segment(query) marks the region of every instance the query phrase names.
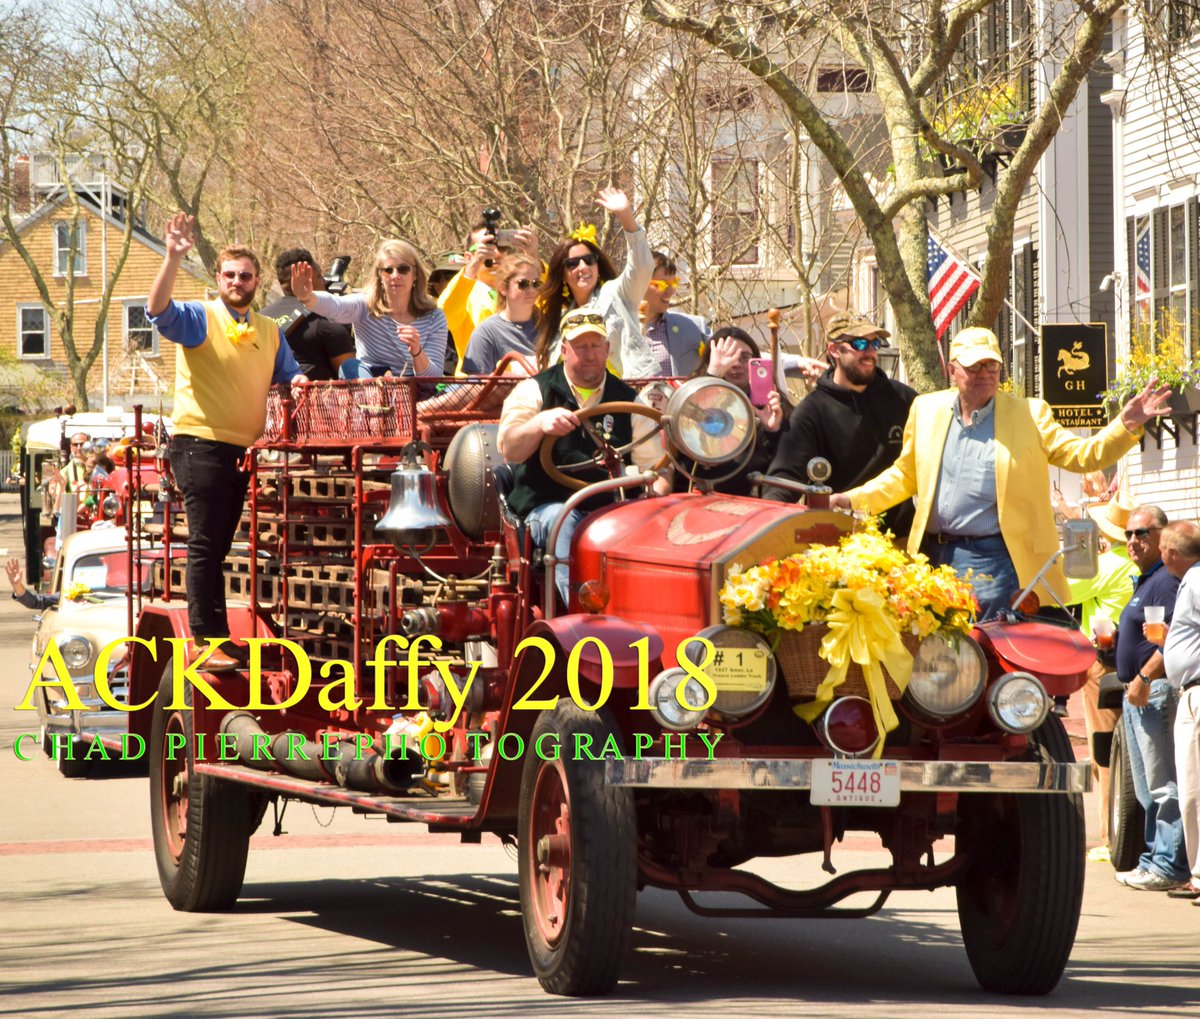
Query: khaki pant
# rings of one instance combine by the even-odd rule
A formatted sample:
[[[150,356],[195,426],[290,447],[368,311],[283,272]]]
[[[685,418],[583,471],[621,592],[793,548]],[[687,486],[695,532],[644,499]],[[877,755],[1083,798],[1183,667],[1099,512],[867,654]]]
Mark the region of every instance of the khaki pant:
[[[1097,660],[1089,669],[1085,684],[1081,691],[1084,710],[1086,736],[1090,756],[1093,733],[1111,733],[1120,719],[1120,712],[1112,709],[1103,709],[1098,708],[1099,684],[1101,678],[1108,670]],[[1091,770],[1093,785],[1099,789],[1100,841],[1106,845],[1110,837],[1109,826],[1109,768],[1100,768],[1092,757]]]
[[[1200,888],[1200,687],[1192,687],[1181,693],[1174,729],[1175,756],[1181,814],[1183,821],[1185,847],[1192,885]]]

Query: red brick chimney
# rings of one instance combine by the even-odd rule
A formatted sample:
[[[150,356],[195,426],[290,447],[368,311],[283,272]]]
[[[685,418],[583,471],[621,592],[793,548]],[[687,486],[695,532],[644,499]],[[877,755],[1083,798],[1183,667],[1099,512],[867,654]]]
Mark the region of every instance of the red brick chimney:
[[[30,168],[28,156],[21,155],[16,157],[13,170],[13,208],[15,213],[24,215],[29,212],[31,208]]]

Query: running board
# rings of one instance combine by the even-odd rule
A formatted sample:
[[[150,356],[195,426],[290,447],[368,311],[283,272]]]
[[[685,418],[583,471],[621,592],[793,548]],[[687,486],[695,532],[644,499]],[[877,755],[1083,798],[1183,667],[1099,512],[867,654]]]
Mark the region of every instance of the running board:
[[[376,813],[385,815],[389,821],[425,823],[434,832],[462,832],[467,836],[482,829],[477,806],[468,802],[465,798],[401,797],[359,791],[328,783],[320,783],[272,772],[265,772],[238,765],[197,762],[193,766],[196,773],[255,787],[286,797],[318,804],[349,807],[358,813]]]

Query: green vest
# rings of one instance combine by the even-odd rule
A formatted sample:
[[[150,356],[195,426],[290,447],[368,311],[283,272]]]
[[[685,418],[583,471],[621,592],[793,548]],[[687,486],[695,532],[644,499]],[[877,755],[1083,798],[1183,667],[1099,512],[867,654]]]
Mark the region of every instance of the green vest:
[[[535,452],[529,459],[513,466],[514,486],[508,501],[511,510],[523,519],[534,507],[550,503],[564,502],[573,492],[551,480],[542,466],[539,452]],[[541,393],[543,410],[565,407],[573,411],[579,410],[579,404],[566,378],[564,365],[559,363],[534,376]],[[596,452],[596,446],[583,429],[578,428],[557,440],[554,459],[560,465],[589,460]],[[607,372],[600,402],[633,401],[637,393],[611,372]],[[630,414],[614,414],[611,442],[618,447],[632,442],[632,426]],[[590,483],[608,477],[607,472],[599,467],[570,475]],[[612,501],[611,493],[604,493],[588,504],[597,505]]]

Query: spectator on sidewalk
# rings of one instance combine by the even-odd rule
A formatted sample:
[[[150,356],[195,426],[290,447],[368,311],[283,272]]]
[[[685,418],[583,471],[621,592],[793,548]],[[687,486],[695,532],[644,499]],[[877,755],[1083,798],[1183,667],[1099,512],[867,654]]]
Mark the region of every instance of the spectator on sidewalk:
[[[6,574],[12,590],[12,598],[23,606],[31,610],[41,611],[58,606],[58,594],[43,594],[33,591],[26,586],[20,562],[16,557],[10,557],[5,564]]]

